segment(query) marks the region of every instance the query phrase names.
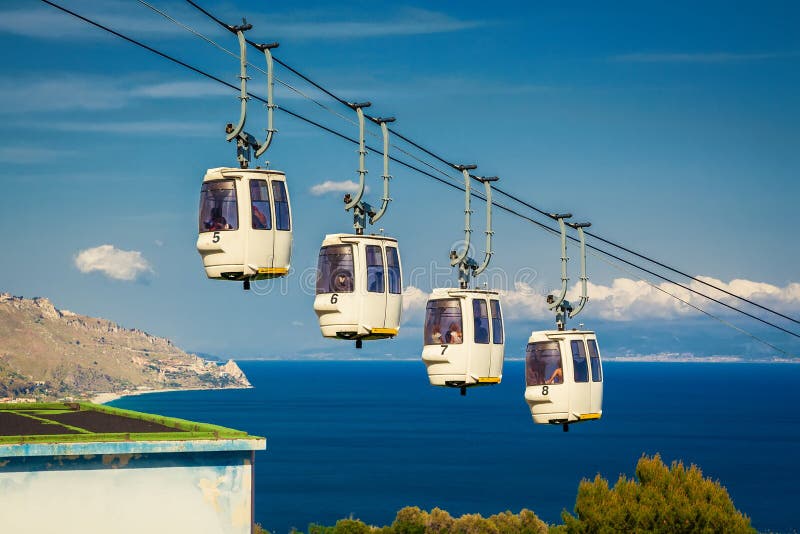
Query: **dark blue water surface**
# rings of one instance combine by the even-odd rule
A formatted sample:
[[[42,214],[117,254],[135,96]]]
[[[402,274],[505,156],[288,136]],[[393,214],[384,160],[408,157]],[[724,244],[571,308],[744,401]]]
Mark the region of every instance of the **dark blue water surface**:
[[[329,524],[350,515],[376,525],[390,524],[396,511],[409,504],[428,509],[438,506],[455,515],[532,509],[546,522],[559,522],[561,509],[572,510],[579,481],[599,473],[614,483],[621,473],[631,476],[640,455],[659,453],[666,462],[678,459],[701,467],[705,475],[723,482],[738,508],[750,516],[757,530],[792,531],[800,525],[800,365],[740,364],[606,363],[603,420],[573,426],[567,434],[559,426],[533,425],[524,397],[523,362],[507,362],[502,385],[472,389],[462,398],[457,390],[430,387],[422,362],[240,362],[256,389],[165,393],[119,399],[114,406],[228,426],[267,438],[267,451],[256,453],[256,521],[275,533],[287,532],[293,526],[305,531],[310,522]]]

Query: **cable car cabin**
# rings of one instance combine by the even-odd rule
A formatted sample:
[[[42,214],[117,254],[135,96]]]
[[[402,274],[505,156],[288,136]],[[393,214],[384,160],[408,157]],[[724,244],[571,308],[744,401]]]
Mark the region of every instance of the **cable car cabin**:
[[[591,331],[568,330],[564,331],[533,331],[526,349],[526,385],[525,398],[530,407],[534,423],[563,424],[565,432],[569,423],[598,419],[602,416],[603,381],[601,360],[595,333]]]
[[[207,171],[202,184],[199,212],[199,234],[196,247],[202,257],[207,276],[214,279],[245,281],[245,289],[249,281],[284,276],[289,272],[292,244],[291,211],[285,176],[283,172],[261,169],[216,168]]]
[[[440,288],[433,291],[427,303],[422,358],[426,366],[431,386],[459,387],[463,396],[467,387],[496,384],[501,382],[504,356],[504,330],[499,295],[496,291],[472,289],[452,289]]]
[[[375,235],[332,234],[325,237],[319,253],[314,309],[319,319],[320,329],[324,337],[355,340],[359,348],[362,340],[374,340],[394,337],[398,334],[402,308],[402,279],[400,258],[397,240],[390,237]]]

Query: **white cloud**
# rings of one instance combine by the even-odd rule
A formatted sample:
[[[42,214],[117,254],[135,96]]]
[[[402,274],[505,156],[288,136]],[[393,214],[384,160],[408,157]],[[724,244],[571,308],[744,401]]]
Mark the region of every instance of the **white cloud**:
[[[50,40],[78,40],[117,39],[101,29],[92,26],[68,14],[49,6],[6,10],[0,11],[0,32]],[[134,33],[140,37],[172,37],[184,34],[185,30],[144,9],[137,3],[105,0],[101,2],[84,0],[70,3],[70,9],[113,29],[127,33]]]
[[[622,321],[644,319],[675,319],[701,313],[669,295],[665,291],[693,305],[715,314],[730,314],[735,312],[716,304],[701,296],[666,282],[653,286],[643,281],[617,277],[609,286],[588,282],[589,300],[582,314],[613,321]],[[737,279],[727,283],[717,279],[699,276],[699,279],[740,296],[785,313],[800,312],[800,283],[791,283],[784,287],[741,279]],[[534,318],[538,319],[552,316],[545,302],[546,293],[537,291],[523,283],[517,283],[513,291],[502,291],[504,312],[509,319]],[[753,307],[737,299],[698,282],[693,281],[686,286],[732,306],[754,313]],[[567,298],[574,306],[579,302],[580,288],[576,282],[567,292]],[[555,287],[550,293],[558,292]]]
[[[203,81],[151,82],[142,79],[151,78],[152,74],[141,74],[126,76],[106,76],[94,74],[53,73],[49,71],[46,76],[26,76],[0,79],[0,99],[4,104],[2,109],[3,113],[15,113],[74,110],[83,111],[105,111],[125,108],[133,102],[144,99],[195,99],[230,96],[232,100],[237,92],[216,83]]]
[[[327,180],[322,183],[312,186],[309,191],[313,196],[320,196],[325,194],[334,192],[337,193],[354,193],[358,188],[358,183],[351,180],[337,181]],[[365,187],[365,192],[369,192],[369,186]]]
[[[31,146],[6,146],[0,148],[0,162],[7,163],[12,163],[28,165],[33,161],[43,161],[75,155],[76,153],[72,151],[53,149]]]
[[[169,135],[178,135],[190,137],[205,137],[220,136],[222,131],[219,126],[208,123],[177,123],[167,120],[144,120],[142,121],[117,121],[95,122],[91,121],[53,122],[47,124],[48,128],[52,130],[75,132],[124,134],[131,135],[164,135],[164,131]]]
[[[445,33],[474,29],[489,24],[483,20],[461,20],[440,12],[419,8],[406,7],[400,10],[395,14],[383,20],[343,20],[337,13],[323,12],[308,12],[274,16],[259,21],[258,17],[252,17],[253,24],[260,27],[265,27],[268,34],[278,39],[284,38],[297,40],[344,39],[357,39],[362,38]]]
[[[74,260],[75,266],[83,273],[98,271],[110,278],[127,281],[133,281],[145,274],[154,272],[152,268],[140,251],[127,251],[118,249],[112,245],[107,244],[79,251]]]
[[[791,57],[797,55],[796,53],[737,53],[713,52],[711,53],[632,53],[613,56],[609,58],[611,61],[618,62],[643,63],[727,63],[750,61],[755,61],[785,57]]]
[[[429,294],[413,286],[408,286],[404,288],[403,295],[403,311],[402,309],[403,324],[413,319],[417,319],[421,318],[426,306]]]
[[[235,91],[218,83],[209,81],[181,81],[179,82],[169,82],[138,86],[132,89],[129,94],[136,97],[159,99],[178,98],[201,98],[211,96],[232,96]]]

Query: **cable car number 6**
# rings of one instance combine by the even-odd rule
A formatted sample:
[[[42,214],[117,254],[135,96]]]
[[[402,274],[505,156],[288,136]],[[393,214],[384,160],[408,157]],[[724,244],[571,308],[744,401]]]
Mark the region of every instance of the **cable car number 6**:
[[[330,302],[332,304],[336,304],[338,301],[338,294],[335,293],[331,295]]]

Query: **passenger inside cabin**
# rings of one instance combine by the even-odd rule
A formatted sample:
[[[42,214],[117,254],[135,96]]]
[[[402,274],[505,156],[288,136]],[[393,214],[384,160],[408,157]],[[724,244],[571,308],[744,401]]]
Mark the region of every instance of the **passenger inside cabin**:
[[[211,209],[211,220],[206,223],[206,229],[213,231],[222,230],[226,230],[231,228],[224,217],[223,217],[221,212],[221,208],[217,207]]]
[[[430,340],[431,340],[433,344],[442,344],[443,340],[443,335],[442,337],[440,326],[437,324],[432,327],[430,336]]]
[[[548,384],[559,384],[563,382],[563,372],[561,367],[557,367],[553,372],[549,378],[546,382]]]
[[[334,291],[341,292],[353,292],[353,285],[352,278],[349,273],[345,272],[340,272],[336,277],[333,285]]]
[[[253,229],[268,229],[266,215],[260,211],[258,207],[253,202],[252,207],[252,213]]]
[[[445,342],[451,344],[458,344],[462,343],[463,337],[458,325],[454,322],[450,324],[450,328],[446,334],[445,338]]]

